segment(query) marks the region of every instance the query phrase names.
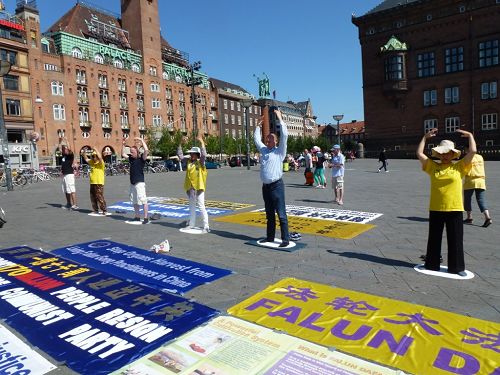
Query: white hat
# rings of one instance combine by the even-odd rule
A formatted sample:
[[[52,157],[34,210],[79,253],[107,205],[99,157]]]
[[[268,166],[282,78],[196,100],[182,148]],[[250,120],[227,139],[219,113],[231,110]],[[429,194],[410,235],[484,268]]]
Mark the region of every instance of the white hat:
[[[190,154],[192,153],[196,153],[201,154],[201,151],[199,147],[196,147],[194,146],[189,150],[186,152]]]
[[[437,157],[439,157],[440,154],[444,154],[453,151],[454,155],[453,159],[454,158],[458,158],[461,154],[461,151],[456,149],[455,146],[454,142],[453,142],[449,140],[442,140],[439,145],[439,146],[432,148],[432,156]]]

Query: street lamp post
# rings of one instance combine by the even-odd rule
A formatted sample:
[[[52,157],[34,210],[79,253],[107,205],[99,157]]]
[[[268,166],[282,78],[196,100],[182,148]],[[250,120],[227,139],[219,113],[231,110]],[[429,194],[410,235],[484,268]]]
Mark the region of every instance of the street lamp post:
[[[249,133],[249,108],[253,103],[253,99],[251,98],[246,98],[241,100],[241,104],[245,109],[244,115],[245,113],[245,123],[246,145],[246,152],[247,166],[247,170],[250,170],[250,154]]]
[[[10,156],[8,144],[8,140],[7,131],[4,119],[3,102],[1,88],[0,89],[0,140],[2,144],[2,148],[4,160],[4,167],[6,178],[6,182],[8,191],[13,191],[13,186],[11,169],[10,160]],[[7,61],[0,61],[0,77],[2,77],[10,71],[11,67],[11,63]]]
[[[340,115],[333,115],[333,118],[336,122],[337,120],[337,131],[338,141],[339,147],[341,144],[341,132],[339,124],[341,120],[342,120],[344,116],[343,114],[338,114]]]
[[[187,69],[190,74],[190,78],[186,81],[186,85],[191,87],[191,100],[193,116],[193,146],[197,145],[196,144],[197,132],[197,110],[196,105],[198,101],[196,97],[195,91],[195,87],[203,83],[203,79],[200,77],[195,77],[195,71],[199,71],[201,67],[201,61],[197,61],[189,65]]]

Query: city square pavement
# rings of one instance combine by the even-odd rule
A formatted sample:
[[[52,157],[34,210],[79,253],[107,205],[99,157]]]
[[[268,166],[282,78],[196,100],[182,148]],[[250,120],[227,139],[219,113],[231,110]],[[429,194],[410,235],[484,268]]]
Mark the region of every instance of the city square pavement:
[[[389,160],[389,173],[376,173],[379,164],[373,159],[358,160],[347,164],[344,209],[380,213],[384,215],[370,223],[376,227],[350,240],[334,239],[322,236],[302,235],[303,248],[291,253],[251,246],[244,243],[264,236],[265,228],[254,227],[211,221],[211,233],[197,236],[178,232],[181,220],[165,218],[155,221],[150,225],[133,226],[123,223],[131,214],[115,214],[107,218],[87,216],[90,209],[88,180],[77,179],[77,194],[80,211],[67,211],[60,208],[65,202],[58,179],[26,186],[11,192],[0,190],[0,204],[7,213],[8,222],[0,231],[0,248],[24,244],[46,250],[103,238],[147,249],[167,238],[173,246],[170,255],[233,270],[234,274],[193,290],[185,296],[222,311],[285,277],[293,277],[437,308],[486,320],[500,322],[500,218],[500,162],[486,162],[487,180],[487,200],[494,223],[488,228],[482,228],[483,219],[474,200],[474,225],[466,225],[464,231],[465,267],[476,275],[472,280],[455,280],[423,275],[412,268],[420,262],[419,256],[425,253],[428,225],[429,178],[421,169],[418,160]],[[263,207],[258,168],[225,168],[209,171],[206,199],[255,204],[250,210]],[[303,171],[284,173],[287,204],[317,207],[340,208],[334,204],[330,183],[327,189],[317,189],[304,186]],[[182,171],[146,175],[147,192],[149,196],[184,198]],[[128,199],[128,176],[111,176],[106,179],[105,197],[109,204]],[[443,255],[446,265],[447,247],[443,237]]]

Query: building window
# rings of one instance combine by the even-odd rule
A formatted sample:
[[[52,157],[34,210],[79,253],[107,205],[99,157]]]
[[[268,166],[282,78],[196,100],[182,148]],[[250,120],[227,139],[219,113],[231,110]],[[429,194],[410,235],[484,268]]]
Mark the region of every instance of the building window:
[[[432,106],[437,105],[437,90],[426,90],[428,91],[424,91],[424,99],[423,97],[424,102],[424,106]]]
[[[71,52],[72,57],[80,59],[84,58],[83,57],[82,51],[77,47],[74,47]]]
[[[172,100],[172,89],[169,87],[167,87],[166,90],[166,99],[171,100]]]
[[[51,84],[51,89],[52,95],[64,96],[63,84],[62,82],[56,81],[52,81]]]
[[[426,53],[418,54],[417,57],[417,68],[418,72],[417,73],[419,78],[431,76],[435,75],[435,57],[434,52],[428,52]]]
[[[492,40],[479,43],[479,66],[482,67],[494,66],[499,64],[499,45],[498,40]]]
[[[143,94],[143,83],[141,82],[136,82],[135,87],[136,94]]]
[[[86,84],[86,74],[85,70],[82,70],[76,69],[76,82],[80,84]]]
[[[114,59],[113,64],[114,67],[116,68],[123,69],[124,65],[122,60],[118,59]]]
[[[231,124],[234,125],[235,125],[235,115],[231,115]]]
[[[160,99],[156,98],[153,98],[152,101],[152,107],[153,109],[157,109],[161,108],[161,104]]]
[[[489,82],[485,82],[481,83],[481,99],[485,100],[489,99],[493,99],[497,98],[497,83],[496,81],[493,81]]]
[[[64,120],[66,119],[65,114],[65,109],[64,105],[60,104],[54,104],[53,107],[53,114],[54,120]]]
[[[128,126],[129,122],[128,121],[128,113],[126,112],[120,112],[120,122],[122,126]]]
[[[240,125],[242,125],[241,119],[241,116],[238,116],[237,119],[238,125],[242,126]]]
[[[225,124],[229,124],[229,118],[228,114],[224,114],[224,122]]]
[[[403,73],[403,55],[392,56],[388,57],[385,61],[385,79],[388,81],[393,81],[402,80],[404,76]]]
[[[445,118],[445,132],[448,133],[453,133],[460,128],[460,118],[458,117],[447,117],[449,118]]]
[[[150,66],[149,69],[149,74],[152,76],[157,76],[157,68],[153,66]]]
[[[20,104],[20,100],[6,99],[6,115],[13,116],[19,116],[21,115]]]
[[[42,52],[46,53],[50,53],[50,46],[48,41],[44,40],[42,40],[41,43]]]
[[[153,81],[150,85],[151,92],[160,92],[160,87],[159,83],[154,82]]]
[[[138,117],[138,125],[140,126],[144,126],[145,124],[145,119],[144,114],[139,114]]]
[[[8,75],[4,75],[3,78],[4,88],[7,90],[19,91],[19,77],[17,76],[6,74]]]
[[[170,79],[170,76],[168,72],[167,71],[163,71],[162,76],[163,79],[168,80]]]
[[[161,126],[162,124],[162,120],[161,115],[153,115],[153,126]]]
[[[463,52],[463,47],[456,47],[454,48],[449,48],[445,49],[445,69],[446,73],[456,72],[459,71],[463,71],[464,67],[463,60],[464,53]]]
[[[138,73],[142,72],[141,71],[140,65],[136,63],[133,63],[131,66],[132,71]]]
[[[11,63],[11,65],[16,65],[17,61],[17,52],[3,49],[0,49],[0,60],[2,60],[7,61]]]
[[[185,95],[183,91],[179,91],[179,101],[181,102],[185,102]]]
[[[79,107],[79,121],[80,125],[87,125],[89,122],[89,116],[88,109],[83,107]]]
[[[227,110],[228,108],[228,103],[227,99],[224,99],[223,102],[223,108]]]
[[[121,91],[127,91],[126,88],[126,79],[122,78],[118,78],[118,90]]]
[[[230,101],[230,109],[233,110],[234,110],[234,101]]]
[[[482,120],[481,122],[482,126],[482,130],[493,130],[498,128],[497,115],[497,113],[492,113],[488,114],[482,114]]]
[[[241,110],[241,106],[240,102],[237,102],[237,111],[240,112]]]
[[[100,88],[106,88],[108,87],[107,82],[107,76],[102,74],[99,74],[98,77],[98,84]]]
[[[494,141],[492,140],[486,140],[485,146],[486,144],[487,148],[489,146],[494,146]]]
[[[109,126],[110,122],[110,114],[109,110],[101,110],[101,121],[104,126]]]
[[[428,133],[431,129],[436,128],[437,128],[438,124],[438,120],[436,119],[426,119],[428,120],[424,120],[424,134]]]
[[[95,54],[94,58],[94,62],[99,64],[103,64],[104,63],[104,59],[102,55],[98,53],[96,54]]]
[[[453,87],[451,87],[445,88],[445,104],[451,104],[458,103],[460,98],[459,97],[459,87],[457,86]]]

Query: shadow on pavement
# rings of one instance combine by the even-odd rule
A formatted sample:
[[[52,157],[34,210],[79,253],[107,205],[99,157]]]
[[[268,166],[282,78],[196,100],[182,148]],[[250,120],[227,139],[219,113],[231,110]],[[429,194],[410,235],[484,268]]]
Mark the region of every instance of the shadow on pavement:
[[[296,199],[295,201],[301,202],[314,203],[332,203],[335,201],[333,200],[323,200],[305,199]]]
[[[240,234],[236,234],[233,232],[224,231],[220,230],[215,230],[211,229],[210,234],[214,234],[221,237],[225,238],[236,239],[244,241],[254,241],[259,238],[251,237],[246,235]]]
[[[286,187],[297,188],[305,188],[310,189],[308,188],[313,188],[313,187],[308,185],[302,184],[297,184],[290,183],[286,184]]]
[[[428,222],[428,218],[427,218],[412,216],[407,217],[399,216],[396,218],[405,219],[410,221],[423,222]]]
[[[391,266],[400,267],[414,268],[416,263],[411,263],[409,262],[386,258],[373,255],[359,253],[351,252],[336,252],[333,250],[327,250],[327,252],[333,254],[338,255],[349,258],[362,260]]]

